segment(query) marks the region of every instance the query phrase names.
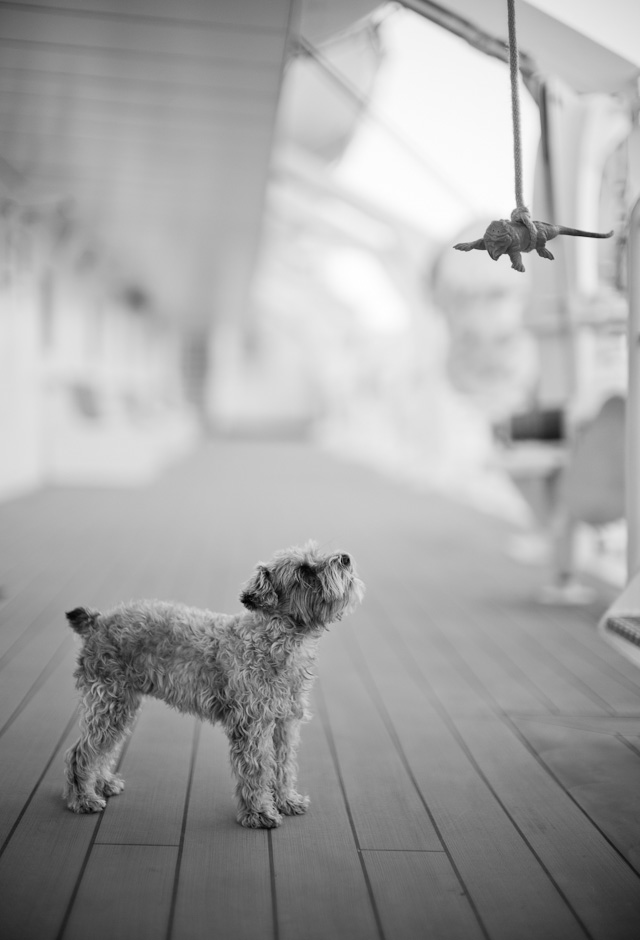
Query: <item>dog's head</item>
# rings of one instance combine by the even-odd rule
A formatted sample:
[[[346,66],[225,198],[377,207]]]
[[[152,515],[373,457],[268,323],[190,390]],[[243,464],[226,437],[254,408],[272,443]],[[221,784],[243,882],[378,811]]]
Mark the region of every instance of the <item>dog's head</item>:
[[[292,548],[278,552],[268,564],[259,564],[253,576],[243,588],[240,599],[244,606],[251,611],[259,612],[268,617],[276,616],[290,622],[300,631],[310,632],[329,625],[354,608],[364,595],[364,583],[357,577],[351,556],[343,552],[322,553],[313,542],[308,542],[303,548]]]

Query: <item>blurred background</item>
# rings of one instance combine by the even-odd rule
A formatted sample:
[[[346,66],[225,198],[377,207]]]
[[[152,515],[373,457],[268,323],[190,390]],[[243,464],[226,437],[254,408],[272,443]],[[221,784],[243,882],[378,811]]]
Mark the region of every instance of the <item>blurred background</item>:
[[[506,549],[525,563],[555,558],[555,590],[579,600],[573,576],[585,570],[616,586],[626,580],[625,410],[628,393],[628,240],[640,188],[639,67],[640,7],[632,0],[518,1],[525,198],[534,218],[615,235],[610,240],[556,239],[553,264],[529,253],[524,275],[480,252],[453,252],[455,242],[480,238],[491,219],[508,217],[515,205],[510,93],[504,0],[380,3],[364,0],[43,0],[0,3],[0,500],[46,486],[138,486],[199,446],[210,435],[302,439],[415,487],[439,492],[514,522],[514,539]]]

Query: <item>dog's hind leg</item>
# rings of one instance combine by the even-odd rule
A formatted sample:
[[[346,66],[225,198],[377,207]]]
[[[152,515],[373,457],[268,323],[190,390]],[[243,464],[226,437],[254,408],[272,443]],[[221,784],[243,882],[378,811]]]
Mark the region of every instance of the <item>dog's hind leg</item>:
[[[65,755],[66,774],[65,795],[69,809],[77,813],[90,813],[102,811],[107,803],[104,797],[120,793],[125,783],[114,774],[112,769],[118,757],[127,732],[132,724],[140,704],[140,695],[131,695],[124,699],[120,694],[116,694],[106,685],[98,686],[94,684],[83,691],[81,723],[81,736]]]
[[[296,791],[297,769],[296,754],[300,736],[300,721],[296,719],[287,720],[281,719],[276,721],[274,733],[275,769],[275,801],[277,809],[285,815],[299,815],[305,813],[309,804],[309,797],[303,796]]]
[[[127,721],[120,737],[110,752],[106,753],[99,762],[96,780],[96,792],[100,795],[106,797],[117,795],[123,791],[125,786],[124,779],[115,772],[125,741],[128,735],[140,709],[140,698],[131,702],[131,718]]]

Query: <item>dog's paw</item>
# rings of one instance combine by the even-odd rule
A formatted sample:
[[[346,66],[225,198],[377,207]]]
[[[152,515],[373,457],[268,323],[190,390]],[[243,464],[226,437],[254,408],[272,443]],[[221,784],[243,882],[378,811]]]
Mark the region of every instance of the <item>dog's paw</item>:
[[[102,812],[106,806],[106,800],[98,797],[78,796],[68,802],[68,808],[72,811],[79,814],[88,814]]]
[[[307,812],[310,802],[310,797],[294,793],[285,798],[277,800],[277,809],[283,814],[288,816],[295,815],[301,815]]]
[[[246,828],[255,829],[262,828],[269,829],[278,827],[282,822],[282,815],[276,812],[270,813],[263,811],[244,810],[239,813],[237,818],[239,823]]]
[[[103,779],[98,782],[96,786],[96,790],[105,797],[111,797],[119,794],[124,790],[125,784],[123,778],[117,775],[113,775],[112,777]]]

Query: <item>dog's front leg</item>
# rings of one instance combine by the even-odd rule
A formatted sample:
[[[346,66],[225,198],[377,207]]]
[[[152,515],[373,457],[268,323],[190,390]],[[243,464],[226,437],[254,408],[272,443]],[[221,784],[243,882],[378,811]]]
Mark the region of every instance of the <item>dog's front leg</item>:
[[[282,816],[278,811],[274,802],[275,759],[273,741],[273,722],[265,724],[254,722],[249,724],[245,721],[237,723],[227,730],[230,746],[230,756],[232,769],[237,779],[236,793],[238,801],[237,821],[246,828],[274,828],[282,823]]]
[[[303,796],[296,791],[297,769],[296,755],[300,734],[300,719],[276,719],[274,734],[275,768],[275,800],[277,809],[285,815],[299,815],[305,813],[310,802],[308,796]]]

